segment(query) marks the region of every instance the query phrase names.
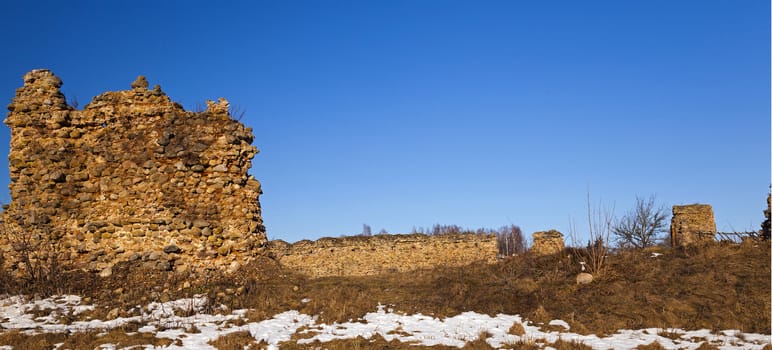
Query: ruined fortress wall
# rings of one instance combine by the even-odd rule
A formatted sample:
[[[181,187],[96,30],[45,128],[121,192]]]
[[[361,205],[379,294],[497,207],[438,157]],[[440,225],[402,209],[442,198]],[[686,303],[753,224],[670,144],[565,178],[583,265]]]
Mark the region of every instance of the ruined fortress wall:
[[[339,276],[360,276],[373,275],[386,272],[402,272],[440,266],[461,266],[480,261],[495,263],[498,251],[496,237],[492,235],[446,235],[428,236],[420,234],[408,235],[379,235],[367,237],[322,238],[316,241],[305,240],[291,244],[281,241],[270,241],[268,251],[282,265],[294,269],[312,277]]]
[[[701,204],[693,204],[691,205],[679,205],[673,206],[672,212],[671,229],[671,244],[673,247],[690,245],[715,241],[716,227],[713,211],[711,205]]]
[[[261,192],[260,183],[247,174],[257,150],[252,144],[252,130],[230,117],[228,101],[209,102],[206,111],[198,113],[186,111],[162,92],[158,85],[151,89],[143,76],[131,84],[131,90],[104,93],[96,97],[80,111],[69,106],[60,90],[61,80],[48,70],[34,70],[24,75],[24,85],[17,90],[4,123],[12,129],[9,159],[12,201],[3,214],[6,239],[13,240],[15,235],[33,232],[60,243],[66,258],[74,262],[82,262],[94,269],[104,268],[118,260],[141,259],[156,261],[163,266],[226,266],[242,260],[255,253],[266,240],[258,198]]]

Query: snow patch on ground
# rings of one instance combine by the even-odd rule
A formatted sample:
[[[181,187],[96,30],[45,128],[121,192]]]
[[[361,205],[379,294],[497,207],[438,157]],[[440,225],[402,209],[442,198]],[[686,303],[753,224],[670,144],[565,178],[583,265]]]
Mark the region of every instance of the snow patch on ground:
[[[243,323],[246,310],[236,310],[224,315],[224,307],[215,314],[206,314],[208,300],[204,295],[161,303],[152,303],[138,308],[140,315],[109,320],[76,321],[69,324],[59,323],[60,318],[65,315],[78,315],[95,309],[93,305],[81,305],[81,297],[66,295],[34,300],[19,296],[0,297],[0,333],[9,330],[19,330],[32,334],[44,332],[78,332],[113,329],[134,321],[142,325],[138,332],[151,333],[157,338],[167,338],[177,342],[161,349],[216,349],[207,343],[221,336],[240,331],[246,331],[257,340],[268,344],[268,349],[278,349],[280,344],[293,338],[302,344],[360,337],[369,338],[379,335],[388,341],[395,340],[402,342],[431,346],[442,345],[460,347],[483,336],[492,347],[499,348],[520,342],[536,343],[543,347],[558,340],[579,342],[597,349],[629,349],[656,342],[668,349],[697,349],[704,341],[724,349],[761,349],[772,341],[769,335],[743,333],[738,330],[713,331],[650,328],[638,330],[622,330],[605,337],[569,333],[570,325],[562,320],[552,320],[547,325],[561,327],[565,331],[546,331],[516,315],[499,314],[494,317],[473,312],[468,312],[442,319],[420,314],[400,314],[379,304],[376,311],[367,314],[360,320],[331,324],[317,323],[316,317],[289,310],[264,321]],[[521,336],[509,334],[509,329],[515,324],[520,324],[525,332]],[[112,344],[102,344],[101,349],[119,350]],[[0,344],[0,350],[12,350],[10,346]],[[238,325],[233,324],[237,320],[242,320]]]

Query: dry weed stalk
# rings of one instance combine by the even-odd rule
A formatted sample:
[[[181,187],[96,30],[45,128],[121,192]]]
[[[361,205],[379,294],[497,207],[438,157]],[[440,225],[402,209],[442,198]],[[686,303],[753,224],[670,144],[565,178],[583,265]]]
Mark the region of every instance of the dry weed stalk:
[[[11,249],[8,263],[20,270],[27,286],[31,287],[34,291],[48,295],[60,292],[60,280],[63,270],[62,262],[63,258],[63,250],[60,243],[59,234],[45,225],[25,225],[35,229],[25,229],[17,223],[4,221],[0,225],[0,234]],[[29,216],[29,222],[40,222],[39,218],[34,213]]]
[[[613,230],[614,214],[614,206],[608,207],[603,205],[602,201],[599,201],[597,205],[593,207],[589,191],[587,194],[587,206],[588,240],[586,249],[577,249],[576,251],[580,259],[585,262],[588,272],[597,278],[604,275],[607,269],[606,259],[608,258],[609,249],[608,244]],[[575,247],[579,246],[574,222],[570,219],[569,232],[572,242]]]

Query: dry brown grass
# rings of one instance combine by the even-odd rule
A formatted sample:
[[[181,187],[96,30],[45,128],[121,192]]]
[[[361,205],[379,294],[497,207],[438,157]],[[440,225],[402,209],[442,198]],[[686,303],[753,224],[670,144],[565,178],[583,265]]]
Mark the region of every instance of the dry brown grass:
[[[515,322],[510,328],[508,332],[509,334],[517,336],[521,336],[525,334],[525,330],[522,324]]]
[[[548,344],[549,346],[558,350],[592,350],[592,347],[578,342],[572,341],[567,341],[559,340],[554,343]]]
[[[561,319],[570,323],[572,332],[601,335],[614,333],[619,329],[663,328],[708,329],[739,329],[744,332],[768,334],[770,329],[770,249],[768,243],[718,244],[697,248],[663,250],[664,255],[654,258],[646,251],[622,251],[609,256],[605,275],[588,285],[576,285],[575,278],[580,269],[574,250],[551,256],[535,257],[527,254],[510,258],[493,265],[478,264],[457,268],[440,268],[367,277],[334,277],[311,279],[281,267],[268,258],[249,264],[233,275],[194,275],[142,270],[130,263],[116,266],[111,277],[103,279],[83,272],[69,272],[61,289],[90,298],[98,307],[90,316],[102,319],[112,308],[127,310],[135,305],[205,294],[209,296],[213,305],[224,304],[232,309],[249,308],[249,322],[259,321],[290,309],[319,317],[319,322],[344,322],[357,319],[374,310],[379,303],[404,313],[420,313],[441,318],[469,311],[493,315],[498,313],[518,314],[534,322],[547,322],[552,319]],[[353,339],[334,344],[326,343],[324,347],[375,349],[398,348],[394,344],[380,340]],[[0,283],[0,293],[18,293],[18,289],[1,289],[12,282]],[[35,336],[23,341],[39,341],[41,337]],[[191,282],[190,288],[182,288],[185,281]]]
[[[719,350],[720,348],[707,342],[703,342],[696,350]],[[771,347],[768,345],[764,347],[763,350],[769,350],[767,349]]]
[[[74,350],[99,348],[100,345],[110,343],[116,345],[117,348],[141,345],[167,346],[173,343],[170,339],[160,338],[156,338],[152,333],[136,333],[128,334],[124,331],[117,329],[104,333],[93,332],[79,333],[46,333],[34,335],[27,335],[15,330],[0,333],[0,345],[9,345],[16,349],[54,349],[54,344],[63,343],[58,349],[65,350],[70,349]]]
[[[172,340],[165,338],[157,338],[151,333],[135,333],[129,334],[119,329],[115,329],[105,333],[73,333],[68,335],[60,349],[94,349],[99,347],[99,345],[109,343],[116,345],[117,348],[141,345],[167,346],[173,343]]]
[[[656,341],[646,345],[640,345],[635,348],[635,349],[640,350],[666,350],[666,348],[661,345]]]
[[[503,347],[504,349],[523,350],[535,350],[542,349],[548,346],[557,350],[592,350],[592,347],[578,342],[572,341],[568,341],[558,340],[552,343],[536,342],[529,340],[522,340],[513,344],[509,344]],[[489,347],[485,349],[492,349]]]
[[[27,335],[15,330],[0,332],[0,345],[9,345],[13,347],[13,349],[54,349],[54,344],[63,342],[66,336],[64,334],[56,333],[52,333],[33,335]]]
[[[386,341],[381,335],[376,335],[369,339],[359,337],[351,339],[338,340],[322,343],[317,341],[310,344],[298,344],[295,342],[286,342],[279,345],[282,350],[320,349],[335,350],[385,350],[408,349],[422,349],[445,350],[458,350],[459,348],[455,347],[438,345],[434,346],[417,346],[413,344],[400,342],[396,340]],[[466,350],[489,350],[494,349],[486,343],[484,339],[479,339],[468,343],[461,349]]]
[[[248,331],[237,331],[217,338],[217,339],[210,341],[208,344],[213,346],[219,350],[235,350],[258,349],[258,344]]]

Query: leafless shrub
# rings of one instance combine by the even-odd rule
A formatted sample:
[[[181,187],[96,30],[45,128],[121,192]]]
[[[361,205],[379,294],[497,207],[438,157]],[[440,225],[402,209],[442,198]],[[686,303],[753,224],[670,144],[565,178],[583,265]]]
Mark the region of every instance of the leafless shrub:
[[[622,247],[644,248],[655,245],[658,239],[658,234],[666,232],[667,226],[667,220],[669,216],[667,210],[664,206],[655,207],[655,196],[650,196],[647,200],[636,196],[636,201],[635,208],[628,212],[614,224],[612,231],[616,238],[617,244]]]
[[[241,121],[246,113],[246,109],[244,109],[239,106],[230,105],[229,110],[229,115],[234,119],[238,121]]]
[[[62,284],[61,280],[63,273],[63,250],[60,244],[60,234],[46,225],[39,214],[31,213],[27,219],[28,224],[23,227],[17,223],[11,222],[1,222],[0,227],[0,235],[7,241],[11,248],[9,256],[12,265],[22,272],[24,286],[33,292],[48,295],[59,293]],[[39,225],[32,225],[28,223],[39,223]]]
[[[73,108],[76,109],[79,107],[79,103],[77,98],[78,97],[74,96],[72,97],[71,97],[68,104]]]
[[[233,120],[241,121],[246,114],[246,109],[239,107],[241,106],[236,106],[230,105],[229,110],[228,108],[228,113]],[[209,107],[207,103],[203,103],[199,102],[193,107],[192,111],[199,114],[207,112]]]
[[[198,102],[200,103],[196,103],[196,105],[190,110],[194,113],[204,113],[205,110],[206,112],[206,105],[202,104],[204,103]]]
[[[586,263],[585,265],[589,273],[597,277],[604,275],[608,267],[606,263],[609,251],[608,243],[612,232],[614,217],[614,206],[604,206],[601,200],[596,206],[592,204],[589,191],[587,194],[587,205],[588,241],[586,249],[575,249],[576,253],[580,259]],[[569,234],[572,241],[572,245],[577,246],[578,241],[575,224],[571,219],[569,230]]]
[[[5,254],[0,254],[0,294],[5,294],[10,292],[14,287],[14,280],[12,275],[6,267],[6,258]]]

